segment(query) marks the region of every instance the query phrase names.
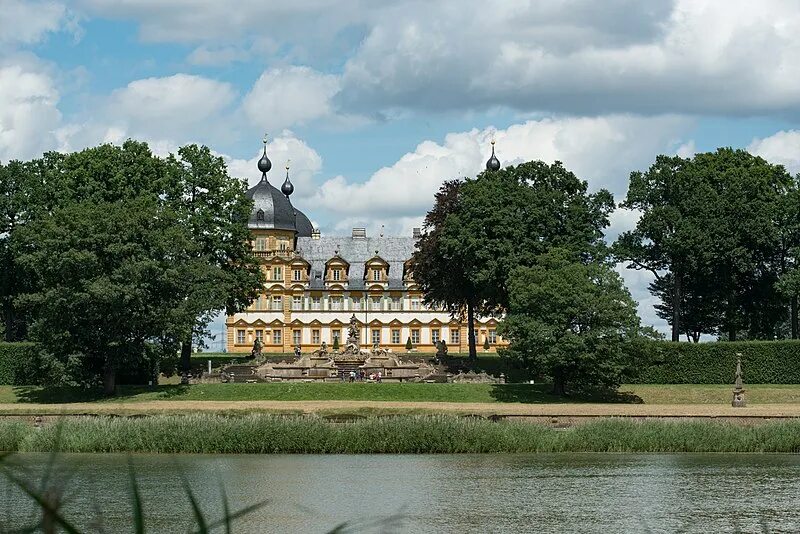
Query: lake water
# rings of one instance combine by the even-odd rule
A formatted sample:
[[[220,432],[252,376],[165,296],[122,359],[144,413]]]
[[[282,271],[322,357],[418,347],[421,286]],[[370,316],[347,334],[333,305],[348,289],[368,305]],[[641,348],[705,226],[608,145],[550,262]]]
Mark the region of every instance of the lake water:
[[[800,532],[800,455],[597,454],[540,454],[536,455],[182,455],[133,455],[132,459],[145,503],[147,532],[185,532],[193,525],[191,507],[181,484],[180,472],[186,477],[208,517],[214,519],[222,515],[219,481],[223,483],[234,509],[265,499],[270,503],[235,523],[234,532],[324,532],[347,520],[357,532],[747,532]],[[101,521],[106,532],[132,532],[127,455],[69,454],[58,458],[57,482],[64,488],[66,514],[85,529]],[[34,511],[28,500],[4,479],[0,483],[0,531],[30,524]],[[14,460],[31,478],[42,472],[48,455],[24,454]]]

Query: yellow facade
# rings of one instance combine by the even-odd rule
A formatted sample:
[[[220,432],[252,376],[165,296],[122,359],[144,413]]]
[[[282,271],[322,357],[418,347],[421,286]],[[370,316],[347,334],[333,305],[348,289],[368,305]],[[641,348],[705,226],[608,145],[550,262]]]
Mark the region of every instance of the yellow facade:
[[[336,337],[343,346],[351,316],[355,315],[361,326],[361,344],[367,346],[377,344],[394,352],[405,352],[407,340],[411,340],[414,350],[423,353],[435,353],[438,340],[445,339],[450,353],[468,352],[466,323],[452,318],[446,311],[427,308],[409,269],[410,254],[413,249],[413,238],[376,238],[354,237],[296,238],[292,231],[260,229],[252,231],[252,247],[261,261],[266,280],[263,292],[246,311],[227,317],[227,352],[249,354],[257,337],[262,341],[262,353],[291,353],[298,344],[303,352],[313,351],[324,342],[332,346]],[[494,318],[476,320],[477,351],[482,352],[486,339],[492,352],[507,344],[496,334],[497,322]],[[364,251],[368,245],[376,249],[371,257],[352,261],[356,250]],[[380,248],[391,250],[391,258],[384,259]],[[325,247],[334,248],[333,253],[325,254]],[[349,257],[338,249],[351,251]],[[313,254],[313,258],[304,257],[306,253]]]

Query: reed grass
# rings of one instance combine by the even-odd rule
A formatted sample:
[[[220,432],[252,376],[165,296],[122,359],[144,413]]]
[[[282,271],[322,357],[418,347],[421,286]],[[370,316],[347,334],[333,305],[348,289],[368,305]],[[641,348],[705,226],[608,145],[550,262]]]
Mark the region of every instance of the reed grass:
[[[639,421],[623,419],[605,419],[564,430],[536,424],[504,421],[495,422],[478,418],[447,416],[405,416],[361,419],[349,422],[333,422],[314,416],[283,416],[258,414],[242,416],[196,414],[154,416],[142,418],[118,418],[100,417],[68,419],[40,428],[18,422],[0,422],[0,450],[24,452],[42,451],[83,452],[216,453],[524,453],[549,452],[800,452],[800,420],[773,421],[750,425],[711,421]]]

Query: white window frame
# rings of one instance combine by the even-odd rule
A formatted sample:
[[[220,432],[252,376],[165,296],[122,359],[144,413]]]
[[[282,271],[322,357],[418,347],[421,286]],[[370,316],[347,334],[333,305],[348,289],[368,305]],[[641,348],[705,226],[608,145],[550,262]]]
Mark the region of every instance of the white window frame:
[[[282,344],[282,330],[280,329],[273,329],[272,333],[273,337],[272,340],[274,345],[275,344]]]
[[[410,335],[412,344],[416,345],[420,344],[420,343],[421,338],[420,329],[416,328],[415,329],[411,329]]]
[[[392,329],[391,332],[391,340],[392,344],[400,344],[401,342],[401,330],[399,329]]]

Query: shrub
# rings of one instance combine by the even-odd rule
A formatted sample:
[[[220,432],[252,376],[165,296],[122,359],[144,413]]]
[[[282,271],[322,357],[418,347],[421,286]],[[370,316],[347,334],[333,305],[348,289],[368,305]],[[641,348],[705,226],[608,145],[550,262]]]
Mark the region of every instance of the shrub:
[[[60,367],[54,359],[43,352],[37,343],[25,342],[0,342],[0,384],[7,385],[42,385],[60,382]]]
[[[405,345],[405,349],[408,351],[412,350],[413,349],[413,345],[411,341],[411,338],[409,337]]]
[[[679,343],[664,341],[646,341],[634,343],[631,357],[634,373],[629,379],[634,383],[716,384],[733,383],[737,353],[741,353],[743,372],[745,383],[778,384],[800,384],[800,340],[782,341],[749,341],[735,342]]]

